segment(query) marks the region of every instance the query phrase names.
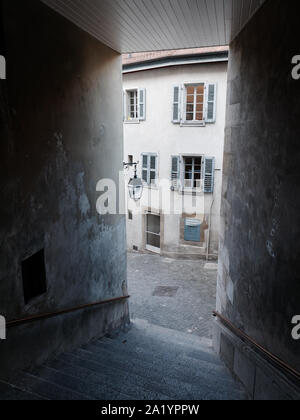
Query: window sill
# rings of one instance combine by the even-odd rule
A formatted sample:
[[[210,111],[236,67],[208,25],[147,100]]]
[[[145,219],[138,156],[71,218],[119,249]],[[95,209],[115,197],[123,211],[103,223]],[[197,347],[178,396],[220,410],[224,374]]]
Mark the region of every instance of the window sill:
[[[159,189],[158,185],[154,184],[153,185],[145,184],[144,185],[144,189],[157,190]]]
[[[204,190],[203,189],[199,189],[185,188],[186,189],[182,189],[178,191],[183,195],[200,195],[204,194]]]
[[[125,123],[123,124],[140,124],[140,120],[127,120],[123,122]]]
[[[206,125],[207,124],[203,121],[204,122],[191,122],[183,121],[185,122],[181,122],[180,125],[182,127],[205,127]]]

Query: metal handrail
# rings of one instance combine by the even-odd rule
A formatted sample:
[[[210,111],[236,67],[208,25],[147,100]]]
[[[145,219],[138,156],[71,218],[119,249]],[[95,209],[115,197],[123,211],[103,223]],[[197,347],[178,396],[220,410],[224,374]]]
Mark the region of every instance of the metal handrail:
[[[36,315],[20,319],[9,321],[6,323],[7,328],[12,328],[21,325],[33,322],[40,320],[47,319],[74,312],[81,310],[88,309],[98,306],[105,305],[118,302],[129,299],[131,296],[121,296],[123,297],[114,298],[93,303],[70,308],[68,309],[58,311],[54,312]]]
[[[299,372],[293,368],[276,356],[267,350],[259,344],[253,339],[245,333],[235,326],[225,317],[216,311],[213,311],[213,316],[218,318],[234,332],[238,336],[244,340],[248,342],[270,359],[277,365],[282,369],[291,375],[298,380],[300,380],[300,372]]]

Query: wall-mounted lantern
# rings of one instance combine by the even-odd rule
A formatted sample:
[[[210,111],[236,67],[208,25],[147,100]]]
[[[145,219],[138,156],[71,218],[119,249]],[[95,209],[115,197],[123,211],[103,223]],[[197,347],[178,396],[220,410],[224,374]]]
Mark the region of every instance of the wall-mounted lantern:
[[[130,179],[129,183],[128,184],[128,189],[130,198],[137,202],[138,201],[142,198],[143,190],[143,183],[141,179],[137,177],[137,166],[139,162],[126,163],[124,162],[123,164],[125,168],[129,167],[134,166],[134,177]]]

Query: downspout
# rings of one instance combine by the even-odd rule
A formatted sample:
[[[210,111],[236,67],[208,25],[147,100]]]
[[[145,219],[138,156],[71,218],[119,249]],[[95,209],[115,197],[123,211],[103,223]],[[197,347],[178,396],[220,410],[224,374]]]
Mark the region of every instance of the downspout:
[[[211,224],[212,214],[212,210],[214,203],[215,199],[213,195],[213,198],[210,209],[209,217],[209,221],[208,236],[207,246],[206,261],[209,261],[210,240]]]

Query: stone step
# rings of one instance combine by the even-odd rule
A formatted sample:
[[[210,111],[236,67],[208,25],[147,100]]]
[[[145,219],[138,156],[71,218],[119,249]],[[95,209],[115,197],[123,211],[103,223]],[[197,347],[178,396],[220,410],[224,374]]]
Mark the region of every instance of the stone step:
[[[71,389],[65,388],[49,381],[33,375],[26,372],[21,372],[14,375],[10,380],[11,385],[15,386],[25,392],[40,396],[42,398],[50,400],[87,400],[92,399],[87,395],[76,392]]]
[[[209,352],[205,352],[202,350],[196,350],[180,346],[169,345],[166,343],[154,343],[152,340],[140,342],[139,340],[132,340],[129,336],[124,340],[107,339],[94,341],[91,344],[104,350],[106,349],[117,352],[121,350],[121,353],[125,354],[129,357],[134,357],[138,359],[155,362],[164,361],[168,363],[171,363],[176,360],[176,365],[186,365],[187,360],[190,364],[192,361],[196,364],[198,361],[213,364],[217,367],[223,368],[223,365],[216,355]]]
[[[119,360],[110,361],[109,364],[110,369],[114,368],[116,375],[121,371],[130,376],[134,374],[142,378],[148,378],[157,387],[158,384],[164,383],[170,390],[169,395],[176,399],[207,399],[205,395],[213,396],[217,399],[223,397],[226,399],[231,398],[231,393],[227,393],[227,389],[236,389],[236,383],[226,384],[222,383],[224,373],[217,378],[211,379],[208,373],[191,379],[183,370],[171,372],[162,368],[159,369],[154,366],[149,367],[137,365],[135,361],[120,357]],[[108,364],[107,354],[100,354],[98,350],[94,351],[90,351],[82,349],[78,349],[71,353],[73,355],[85,360],[91,360],[102,366],[102,370]],[[219,394],[217,384],[220,384],[221,392]],[[183,377],[187,379],[189,383],[184,381]]]
[[[14,400],[19,401],[42,400],[46,399],[39,396],[29,392],[24,391],[10,384],[3,381],[0,381],[0,401],[10,400],[10,401]]]
[[[139,369],[139,371],[147,372],[151,375],[155,374],[159,377],[163,373],[165,377],[176,379],[188,383],[194,384],[199,381],[203,381],[203,377],[207,381],[217,380],[225,386],[234,384],[233,379],[228,375],[225,367],[221,365],[210,362],[212,361],[194,359],[183,355],[173,356],[170,349],[166,353],[157,353],[154,358],[152,353],[143,352],[126,351],[125,345],[119,349],[116,347],[111,348],[108,343],[102,344],[100,340],[99,342],[94,342],[89,345],[82,348],[95,354],[103,356],[103,360],[105,360],[114,366],[115,362],[122,363],[126,363],[129,368],[133,365]]]
[[[27,373],[57,385],[66,389],[69,389],[81,394],[85,395],[94,400],[106,400],[109,396],[112,400],[123,399],[130,399],[130,397],[115,390],[104,386],[103,381],[100,380],[96,382],[87,380],[87,378],[82,375],[80,376],[75,374],[74,370],[67,373],[66,371],[60,368],[51,366],[46,364],[40,367],[33,368],[27,371]]]
[[[212,340],[205,338],[201,338],[195,335],[189,334],[152,324],[145,320],[136,319],[131,321],[131,328],[127,334],[120,334],[123,336],[132,337],[136,339],[140,339],[141,341],[150,339],[154,342],[165,343],[169,345],[173,344],[175,346],[183,346],[187,348],[204,351],[209,353],[214,354],[212,344]]]
[[[33,399],[66,400],[224,400],[242,400],[246,399],[244,391],[234,380],[225,367],[217,358],[212,349],[210,340],[202,340],[197,337],[153,325],[141,320],[135,320],[129,332],[95,341],[83,347],[61,355],[54,360],[48,362],[39,367],[32,368],[14,375],[9,381],[0,381],[0,400],[29,400]]]
[[[109,367],[106,368],[92,361],[81,359],[75,356],[67,355],[62,355],[60,359],[48,362],[47,366],[51,367],[75,378],[97,384],[102,387],[103,392],[105,395],[105,399],[110,400],[114,399],[119,400],[171,400],[172,398],[163,394],[168,389],[165,387],[160,387],[151,383],[145,378],[141,378],[134,375],[123,374],[125,373]],[[117,393],[118,397],[112,397]]]

